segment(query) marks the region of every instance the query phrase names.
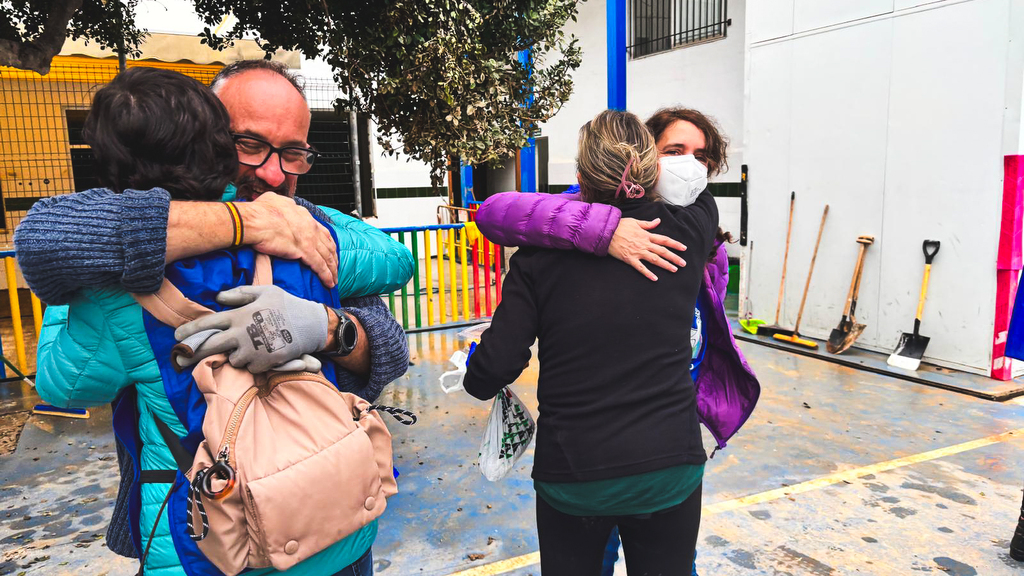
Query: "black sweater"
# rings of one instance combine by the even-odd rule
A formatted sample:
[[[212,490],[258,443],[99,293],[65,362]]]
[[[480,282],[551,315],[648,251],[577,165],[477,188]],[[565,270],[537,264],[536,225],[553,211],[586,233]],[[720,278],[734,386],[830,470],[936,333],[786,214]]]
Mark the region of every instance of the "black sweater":
[[[686,265],[675,273],[659,272],[659,280],[652,283],[623,262],[573,251],[525,248],[513,255],[503,287],[502,299],[469,364],[463,387],[472,395],[485,401],[516,380],[531,357],[530,346],[538,338],[540,367],[538,394],[540,407],[533,477],[540,481],[561,482],[598,480],[643,473],[683,464],[700,464],[706,460],[696,411],[694,386],[689,374],[691,325],[705,263],[712,248],[719,220],[715,199],[706,191],[690,207],[682,208],[659,202],[636,200],[622,204],[622,216],[646,220],[663,219],[655,232],[675,238],[687,246]]]

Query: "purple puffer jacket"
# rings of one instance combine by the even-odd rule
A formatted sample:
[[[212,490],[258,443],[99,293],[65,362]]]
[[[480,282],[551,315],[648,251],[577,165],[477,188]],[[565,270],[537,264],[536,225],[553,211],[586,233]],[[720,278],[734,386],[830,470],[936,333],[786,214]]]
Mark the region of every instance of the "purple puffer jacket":
[[[536,246],[548,248],[573,249],[604,256],[621,217],[621,211],[613,206],[579,201],[576,194],[553,195],[506,192],[493,195],[476,212],[476,221],[482,233],[491,241],[504,246]],[[718,245],[716,255],[706,264],[703,287],[698,297],[704,311],[712,311],[707,320],[707,346],[695,386],[698,416],[715,438],[719,450],[740,428],[752,413],[760,395],[760,385],[734,340],[724,306],[724,299],[728,282],[728,261],[724,245]]]

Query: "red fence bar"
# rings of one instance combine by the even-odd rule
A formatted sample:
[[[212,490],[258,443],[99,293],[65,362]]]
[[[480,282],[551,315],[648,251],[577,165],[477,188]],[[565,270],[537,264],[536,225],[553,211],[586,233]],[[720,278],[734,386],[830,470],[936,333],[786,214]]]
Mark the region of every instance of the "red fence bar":
[[[491,290],[490,275],[491,265],[490,261],[491,249],[491,244],[485,237],[483,241],[484,251],[484,275],[485,297],[485,308],[487,317],[492,315],[492,307]]]
[[[473,274],[475,310],[475,318],[481,318],[481,311],[482,289],[480,281],[480,249],[482,245],[482,241],[478,239],[473,248],[473,259],[474,263],[473,270]]]
[[[501,248],[498,244],[493,245],[494,249],[495,282],[496,286],[495,293],[496,300],[495,303],[496,307],[501,301],[501,290],[502,282],[501,275],[503,262]]]

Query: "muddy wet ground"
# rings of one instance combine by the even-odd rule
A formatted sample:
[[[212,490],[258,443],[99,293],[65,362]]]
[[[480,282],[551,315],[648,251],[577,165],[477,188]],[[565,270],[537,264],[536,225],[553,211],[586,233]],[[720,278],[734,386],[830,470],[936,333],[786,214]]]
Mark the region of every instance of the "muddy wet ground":
[[[1024,566],[1008,558],[1008,544],[1020,509],[1024,472],[1024,404],[1019,400],[998,403],[876,375],[751,344],[741,345],[764,386],[760,406],[740,434],[708,463],[704,489],[704,510],[697,562],[701,575],[947,574],[959,576],[1024,574]],[[392,426],[401,493],[390,500],[373,550],[377,575],[537,574],[534,493],[529,474],[533,454],[529,451],[513,474],[496,484],[486,481],[474,464],[489,406],[461,392],[445,396],[437,381],[453,351],[468,344],[455,330],[409,336],[415,366],[384,393],[380,402],[416,410],[421,420],[413,427]],[[117,482],[108,410],[96,409],[89,421],[30,416],[13,455],[0,456],[0,574],[132,574],[138,566],[107,551],[102,540]],[[532,410],[536,411],[536,367],[534,363],[513,387]]]

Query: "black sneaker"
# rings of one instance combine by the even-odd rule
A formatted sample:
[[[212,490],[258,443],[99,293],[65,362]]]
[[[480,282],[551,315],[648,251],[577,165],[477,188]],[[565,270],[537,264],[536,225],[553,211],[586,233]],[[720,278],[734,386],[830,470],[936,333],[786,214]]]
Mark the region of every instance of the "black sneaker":
[[[1015,560],[1022,562],[1024,562],[1024,515],[1019,520],[1010,544],[1009,554]]]

